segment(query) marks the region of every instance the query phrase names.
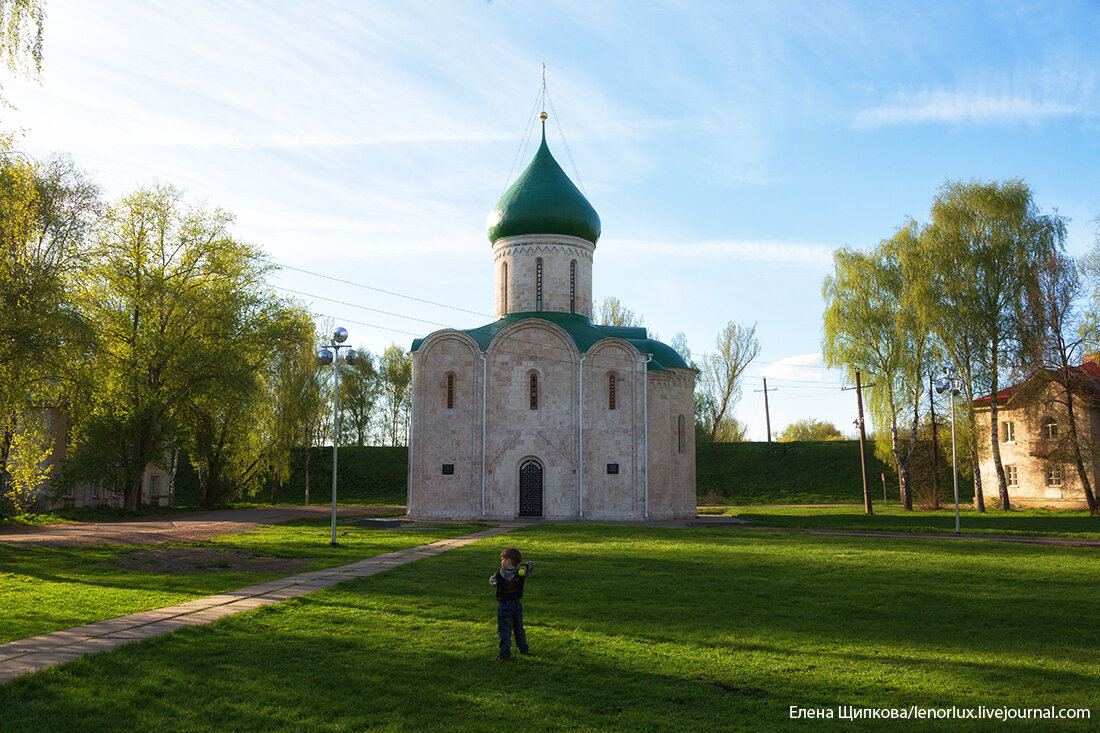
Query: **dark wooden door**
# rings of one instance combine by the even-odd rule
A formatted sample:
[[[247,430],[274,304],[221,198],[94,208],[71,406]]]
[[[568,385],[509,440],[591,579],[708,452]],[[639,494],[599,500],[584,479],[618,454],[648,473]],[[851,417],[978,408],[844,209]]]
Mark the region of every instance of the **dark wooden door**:
[[[536,460],[528,460],[520,467],[519,494],[519,516],[541,517],[543,513],[542,505],[543,497],[543,468]]]

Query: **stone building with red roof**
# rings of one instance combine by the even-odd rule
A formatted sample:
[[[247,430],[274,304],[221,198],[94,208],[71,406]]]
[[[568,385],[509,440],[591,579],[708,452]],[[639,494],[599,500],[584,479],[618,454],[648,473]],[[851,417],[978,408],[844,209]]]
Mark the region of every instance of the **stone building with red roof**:
[[[1015,507],[1085,508],[1086,502],[1076,465],[1068,417],[1067,389],[1071,390],[1077,432],[1088,479],[1095,496],[1100,465],[1100,354],[1088,354],[1081,365],[1062,370],[1038,370],[1027,379],[1002,390],[997,394],[999,447],[1010,499]],[[986,496],[996,496],[995,486],[996,476],[989,439],[992,394],[974,400],[980,471]]]

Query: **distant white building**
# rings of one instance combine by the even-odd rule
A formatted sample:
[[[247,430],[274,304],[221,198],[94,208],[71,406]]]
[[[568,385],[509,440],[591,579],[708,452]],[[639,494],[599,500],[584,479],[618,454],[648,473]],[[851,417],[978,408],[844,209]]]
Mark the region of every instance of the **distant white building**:
[[[662,519],[696,517],[694,415],[694,372],[671,347],[647,337],[646,328],[598,326],[592,323],[592,261],[601,226],[597,213],[553,158],[546,143],[544,115],[542,143],[528,167],[502,197],[488,218],[495,273],[495,321],[477,329],[437,331],[412,343],[413,389],[407,513],[420,519],[456,519],[540,517],[548,519]]]

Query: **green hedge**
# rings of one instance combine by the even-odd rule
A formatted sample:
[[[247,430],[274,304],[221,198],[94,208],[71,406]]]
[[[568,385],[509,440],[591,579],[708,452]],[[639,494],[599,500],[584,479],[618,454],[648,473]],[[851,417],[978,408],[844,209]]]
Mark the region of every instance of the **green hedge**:
[[[858,441],[822,441],[779,443],[754,442],[732,443],[700,443],[697,447],[697,494],[701,503],[744,504],[798,504],[859,503],[863,502]],[[351,504],[405,504],[407,488],[407,451],[406,447],[347,446],[338,450],[339,502]],[[316,505],[331,501],[331,448],[310,448],[310,501]],[[301,505],[305,500],[305,448],[296,451],[291,478],[278,490],[276,503]],[[882,501],[881,473],[885,473],[889,500],[898,501],[897,476],[873,455],[869,445],[869,467],[872,495]],[[187,503],[195,479],[193,469],[183,460],[176,482],[177,503]],[[941,498],[951,493],[949,464],[945,467],[941,455]],[[914,484],[930,485],[929,470],[914,465]],[[959,490],[965,499],[972,498],[972,488],[961,481]],[[270,487],[254,499],[265,502],[270,500]]]
[[[338,450],[338,502],[342,504],[378,505],[383,504],[405,505],[407,493],[407,449],[402,447],[368,446],[344,446]],[[309,449],[310,504],[331,503],[332,455],[331,447]],[[295,449],[289,480],[279,488],[275,498],[276,503],[298,505],[305,504],[305,465],[306,449]],[[194,489],[197,485],[197,476],[186,456],[182,454],[175,481],[176,505],[193,504]],[[271,485],[252,497],[238,497],[238,499],[271,502]]]

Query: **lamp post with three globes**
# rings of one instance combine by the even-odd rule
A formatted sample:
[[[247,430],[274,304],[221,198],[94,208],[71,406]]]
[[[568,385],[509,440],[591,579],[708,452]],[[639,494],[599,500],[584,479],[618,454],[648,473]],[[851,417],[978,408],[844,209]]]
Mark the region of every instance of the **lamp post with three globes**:
[[[351,364],[357,361],[359,357],[358,352],[349,345],[344,344],[348,336],[347,330],[342,327],[337,327],[333,332],[330,343],[323,346],[317,355],[318,364],[323,367],[332,364],[334,368],[334,405],[332,487],[332,516],[330,545],[336,546],[337,488],[337,451],[339,436],[339,375],[340,349],[347,349],[343,356],[346,363]]]
[[[955,533],[960,534],[960,521],[956,445],[955,418],[955,398],[960,393],[962,382],[957,375],[953,365],[949,362],[942,366],[944,376],[935,382],[935,388],[939,395],[949,391],[951,399],[952,449],[952,457],[954,484],[955,514]]]

